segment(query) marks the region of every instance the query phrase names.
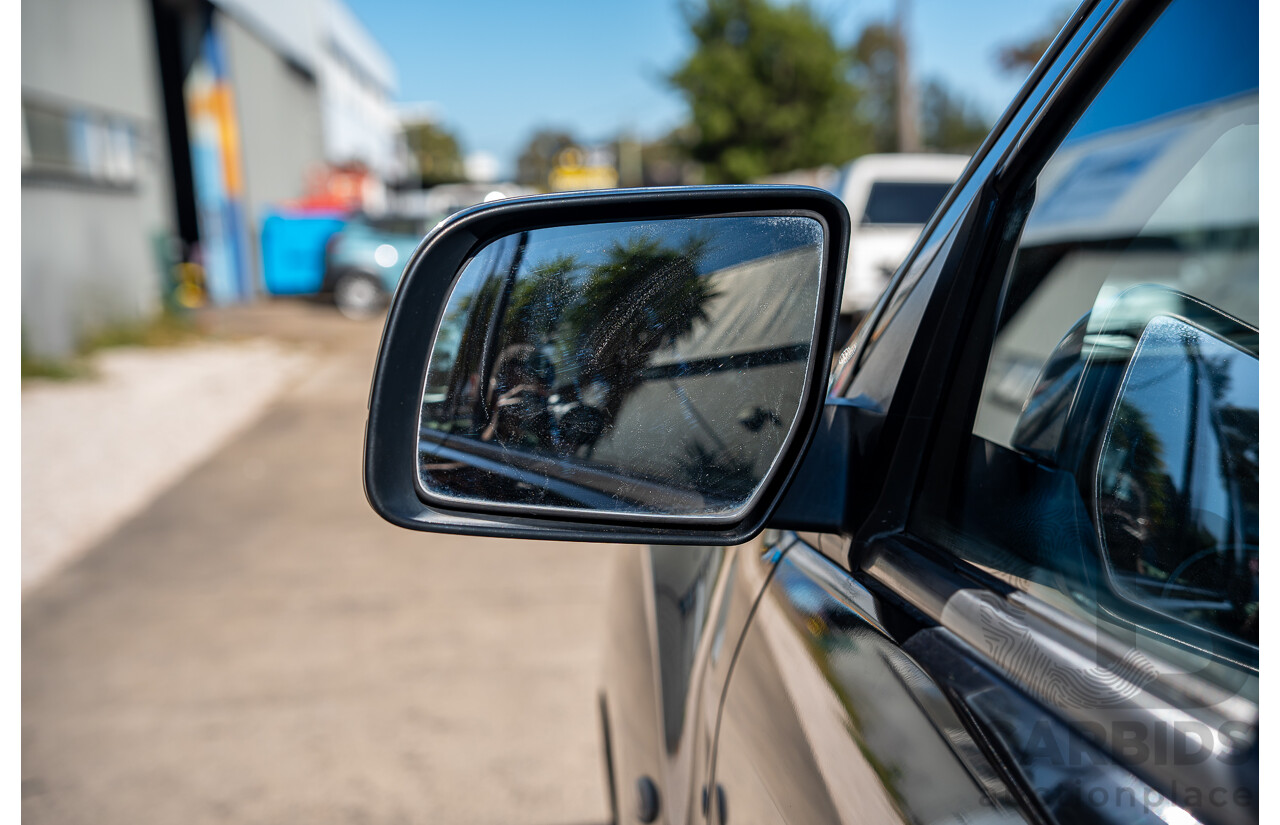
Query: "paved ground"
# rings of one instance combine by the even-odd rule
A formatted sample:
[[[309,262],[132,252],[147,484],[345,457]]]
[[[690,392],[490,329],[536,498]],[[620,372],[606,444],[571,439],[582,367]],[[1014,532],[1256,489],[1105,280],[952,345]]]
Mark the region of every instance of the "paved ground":
[[[308,365],[307,349],[259,338],[245,341],[215,341],[170,348],[133,348],[105,350],[95,356],[95,376],[84,381],[25,381],[22,392],[22,580],[24,589],[35,585],[120,526],[256,418]]]
[[[616,548],[461,539],[410,533],[384,524],[366,507],[359,481],[362,429],[369,374],[380,325],[351,323],[318,306],[274,304],[216,319],[227,330],[250,333],[270,329],[281,339],[317,343],[312,370],[289,388],[258,420],[121,528],[23,598],[23,811],[25,823],[198,823],[601,822],[607,818],[594,705],[606,581]]]

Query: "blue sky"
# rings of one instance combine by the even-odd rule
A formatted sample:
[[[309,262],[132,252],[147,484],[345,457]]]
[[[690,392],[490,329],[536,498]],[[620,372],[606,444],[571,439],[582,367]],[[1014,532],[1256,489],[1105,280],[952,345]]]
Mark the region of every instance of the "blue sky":
[[[504,175],[514,171],[514,158],[533,130],[544,125],[564,128],[585,140],[605,139],[626,128],[645,138],[659,135],[684,120],[684,101],[663,82],[663,75],[679,65],[692,46],[681,12],[681,0],[525,0],[448,0],[348,0],[352,9],[388,53],[397,71],[400,101],[433,103],[443,122],[459,136],[465,152],[484,151],[497,155]],[[1058,0],[911,0],[910,30],[917,77],[938,77],[996,117],[1023,80],[1000,72],[993,57],[999,45],[1028,37],[1071,10],[1075,4]],[[811,4],[829,24],[841,43],[851,42],[866,21],[885,18],[892,12],[892,0],[814,0]]]

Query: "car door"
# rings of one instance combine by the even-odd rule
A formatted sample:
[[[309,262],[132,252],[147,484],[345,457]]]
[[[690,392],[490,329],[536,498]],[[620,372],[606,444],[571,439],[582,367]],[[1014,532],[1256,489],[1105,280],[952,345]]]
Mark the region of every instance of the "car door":
[[[806,503],[802,520],[815,529],[776,532],[769,550],[778,562],[743,636],[722,702],[712,767],[710,818],[717,822],[1050,821],[1252,822],[1257,820],[1258,44],[1256,4],[1174,0],[1166,4],[1087,3],[1080,8],[950,196],[841,361],[828,402],[829,420],[845,422],[847,466],[826,479],[827,503]]]
[[[600,698],[607,768],[615,821],[684,823],[704,820],[704,797],[719,702],[742,631],[777,559],[767,554],[768,537],[734,547],[656,545],[619,550],[611,586],[610,613]]]

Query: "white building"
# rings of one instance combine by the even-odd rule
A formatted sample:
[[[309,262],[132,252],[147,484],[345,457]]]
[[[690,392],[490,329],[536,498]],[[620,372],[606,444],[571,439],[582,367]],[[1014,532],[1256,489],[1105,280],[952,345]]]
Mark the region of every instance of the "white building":
[[[384,181],[400,175],[397,145],[400,125],[392,99],[395,92],[396,78],[391,61],[341,0],[317,0],[323,6],[321,40],[316,67],[321,100],[326,157],[335,165],[354,160],[361,161]]]
[[[319,98],[324,159],[335,166],[359,161],[384,180],[396,177],[400,172],[396,149],[399,124],[393,101],[397,81],[391,60],[342,0],[213,0],[218,8],[251,28],[306,73],[314,76]]]

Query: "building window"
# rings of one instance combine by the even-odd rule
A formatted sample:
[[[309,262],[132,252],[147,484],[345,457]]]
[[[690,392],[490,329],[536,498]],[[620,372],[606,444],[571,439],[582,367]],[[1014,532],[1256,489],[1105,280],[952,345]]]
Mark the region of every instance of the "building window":
[[[138,128],[131,119],[86,108],[24,100],[22,104],[22,167],[24,177],[60,178],[116,187],[129,187],[136,184],[138,172]]]

